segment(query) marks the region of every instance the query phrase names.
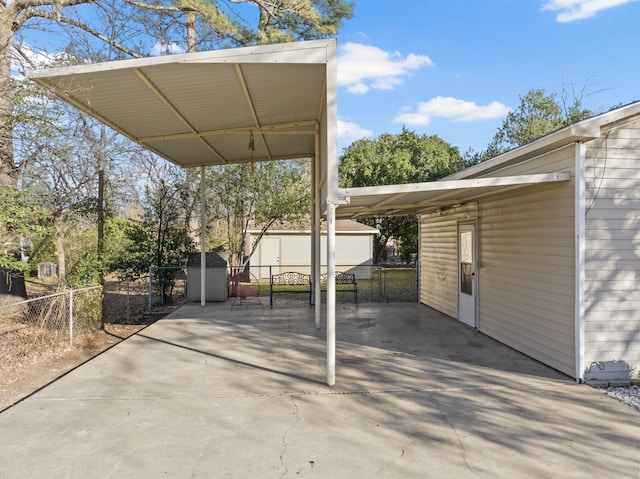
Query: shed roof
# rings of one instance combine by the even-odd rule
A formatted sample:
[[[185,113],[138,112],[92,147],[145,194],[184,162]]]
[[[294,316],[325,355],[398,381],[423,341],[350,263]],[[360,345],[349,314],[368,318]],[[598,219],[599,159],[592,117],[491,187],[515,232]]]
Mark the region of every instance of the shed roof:
[[[337,234],[371,234],[371,235],[379,233],[378,229],[362,223],[349,219],[337,219],[335,228]],[[297,225],[289,224],[281,222],[277,222],[268,230],[267,234],[283,233],[292,234],[310,234],[310,228],[302,229]],[[247,233],[259,233],[262,229],[258,226],[247,228]],[[324,220],[321,225],[321,231],[326,234],[326,223]]]
[[[29,71],[28,77],[49,89],[64,99],[164,158],[184,167],[307,157],[313,156],[315,151],[315,137],[325,104],[328,49],[335,49],[335,39],[241,48]]]

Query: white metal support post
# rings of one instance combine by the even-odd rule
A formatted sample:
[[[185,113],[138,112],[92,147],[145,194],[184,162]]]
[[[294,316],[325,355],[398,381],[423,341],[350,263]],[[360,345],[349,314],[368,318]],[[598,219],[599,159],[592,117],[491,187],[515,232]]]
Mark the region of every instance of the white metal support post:
[[[312,293],[314,296],[315,320],[315,329],[321,328],[321,286],[320,282],[321,270],[321,203],[320,205],[321,193],[319,184],[320,174],[319,141],[319,135],[316,133],[316,153],[313,164],[313,176],[314,180],[313,185],[314,192],[312,235],[312,243],[313,247],[312,252],[312,262],[313,266],[312,275],[312,280],[314,287]]]
[[[338,199],[338,172],[337,149],[337,59],[336,44],[334,40],[327,49],[326,80],[326,96],[325,111],[320,123],[322,144],[320,151],[324,166],[320,171],[326,175],[325,181],[326,195],[325,199],[327,232],[326,240],[327,246],[326,252],[327,270],[326,316],[327,340],[327,384],[331,386],[335,385],[336,377],[336,318],[335,263],[335,253],[336,203]]]
[[[317,155],[312,159],[311,174],[311,220],[310,231],[311,235],[310,250],[310,275],[312,288],[311,291],[310,302],[315,305],[315,292],[317,285],[315,277],[316,265],[315,249],[316,243],[315,221],[316,211],[315,205],[318,200],[316,186],[316,175],[315,166]]]
[[[205,183],[205,167],[201,165],[200,178],[201,210],[201,217],[200,221],[201,225],[200,236],[200,250],[201,260],[200,264],[201,268],[200,274],[201,292],[201,306],[206,306],[206,206]]]
[[[575,376],[577,381],[581,383],[585,369],[585,347],[584,343],[585,327],[584,323],[585,315],[585,257],[586,211],[585,180],[586,146],[581,142],[575,145],[575,214],[575,294]]]
[[[327,313],[327,384],[332,387],[335,383],[335,364],[336,342],[335,313],[335,303],[336,299],[335,284],[335,231],[336,205],[330,202],[327,206],[327,294],[326,292]]]

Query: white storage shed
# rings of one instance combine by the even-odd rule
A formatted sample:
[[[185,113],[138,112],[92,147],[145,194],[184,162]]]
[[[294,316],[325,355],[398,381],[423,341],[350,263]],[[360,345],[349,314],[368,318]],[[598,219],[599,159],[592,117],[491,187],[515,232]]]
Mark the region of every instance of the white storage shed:
[[[294,271],[309,274],[311,262],[311,231],[282,225],[278,225],[270,230],[261,238],[257,248],[251,259],[251,271],[256,278],[267,279],[273,274],[288,271]],[[336,244],[335,253],[336,271],[354,273],[357,279],[371,279],[373,268],[373,238],[380,230],[352,220],[344,219],[336,221]],[[326,224],[321,226],[321,272],[325,274],[327,265],[326,256]],[[248,247],[257,241],[261,230],[256,228],[247,231],[249,237],[247,243]]]

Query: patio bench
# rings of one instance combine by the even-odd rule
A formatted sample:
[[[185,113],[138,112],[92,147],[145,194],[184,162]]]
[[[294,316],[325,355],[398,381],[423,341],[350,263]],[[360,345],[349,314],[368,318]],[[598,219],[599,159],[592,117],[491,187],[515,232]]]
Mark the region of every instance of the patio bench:
[[[306,294],[311,304],[311,282],[310,275],[296,272],[285,272],[279,274],[271,275],[270,282],[270,306],[273,307],[274,294]],[[283,289],[279,288],[275,289],[274,286],[285,286],[294,287]]]
[[[351,273],[336,272],[335,277],[336,293],[341,292],[352,292],[354,295],[354,304],[358,305],[357,287],[357,283],[356,279],[355,274]],[[328,275],[325,273],[320,276],[321,291],[326,291]]]

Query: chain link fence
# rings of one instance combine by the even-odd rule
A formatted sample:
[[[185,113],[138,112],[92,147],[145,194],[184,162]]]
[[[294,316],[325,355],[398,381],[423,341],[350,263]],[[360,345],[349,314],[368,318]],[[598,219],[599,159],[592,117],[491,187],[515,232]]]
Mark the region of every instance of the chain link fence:
[[[135,280],[125,279],[123,280],[111,278],[105,281],[104,288],[104,323],[131,324],[138,322],[143,316],[149,312],[149,277],[145,276]]]
[[[149,275],[135,280],[108,280],[103,287],[97,286],[47,295],[0,307],[0,379],[44,358],[63,353],[76,345],[80,345],[102,327],[103,323],[138,324],[147,320],[151,312],[165,311],[167,306],[175,306],[187,302],[188,274],[187,268],[179,267],[151,268]],[[337,271],[356,275],[358,303],[417,302],[417,272],[415,267],[410,265],[338,266]],[[265,305],[269,304],[271,275],[292,271],[310,275],[311,268],[307,265],[288,267],[280,265],[262,266],[252,265],[222,274],[223,287],[227,288],[229,278],[234,278],[262,298]],[[275,286],[281,289],[276,302],[308,302],[308,297],[303,294],[287,294],[286,286]],[[350,285],[337,285],[336,302],[341,303],[353,303],[354,295]],[[323,292],[322,301],[327,295]]]
[[[112,278],[105,282],[104,313],[106,323],[119,323],[128,324],[137,322],[146,315],[159,308],[182,304],[186,299],[187,276],[185,267],[153,267],[148,274],[136,279],[120,279]]]
[[[0,372],[6,373],[32,362],[43,356],[66,350],[82,340],[84,336],[100,329],[102,313],[102,287],[96,286],[43,296],[0,307]]]

